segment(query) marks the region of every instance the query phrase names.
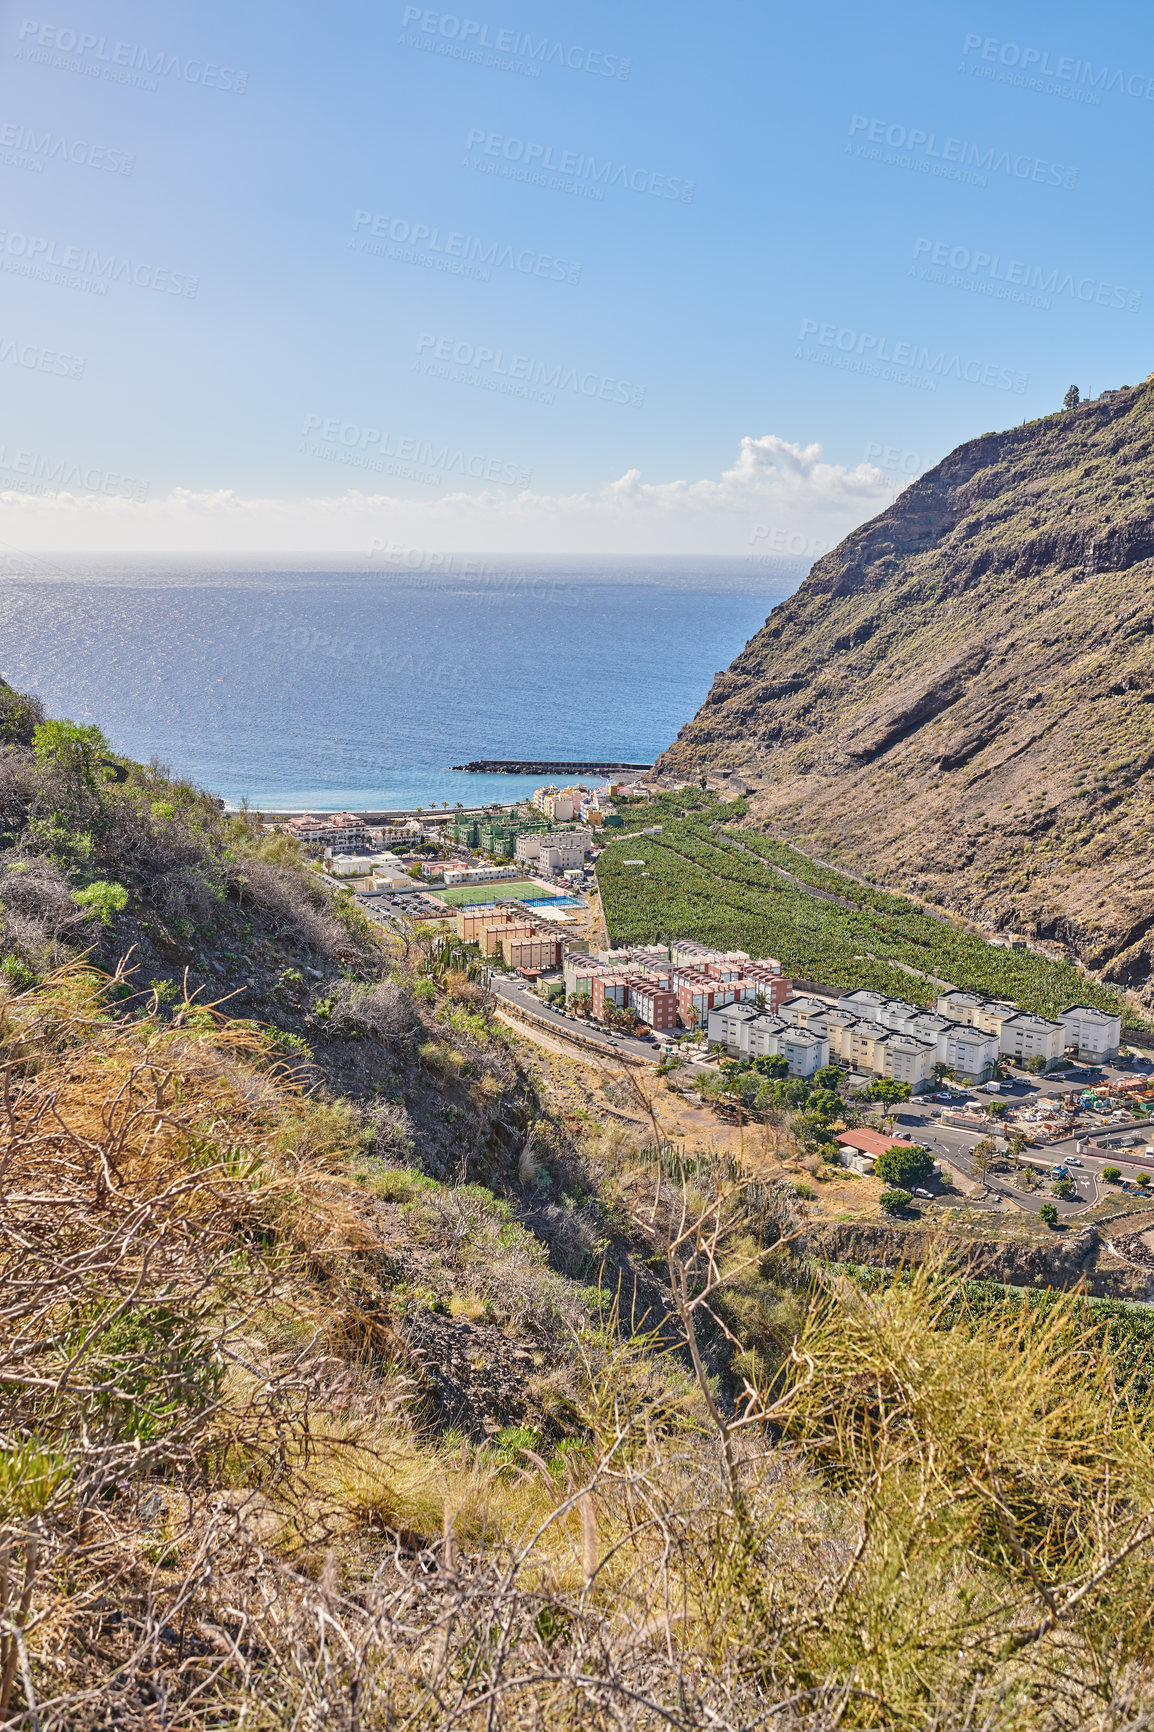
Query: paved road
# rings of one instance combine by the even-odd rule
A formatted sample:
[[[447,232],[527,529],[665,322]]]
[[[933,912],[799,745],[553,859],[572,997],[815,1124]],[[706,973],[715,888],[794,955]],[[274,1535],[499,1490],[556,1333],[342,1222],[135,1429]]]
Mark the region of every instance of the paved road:
[[[1101,1155],[1083,1152],[1081,1167],[1070,1167],[1070,1177],[1076,1188],[1076,1197],[1066,1200],[1052,1196],[1048,1176],[1050,1166],[1067,1164],[1074,1154],[1076,1142],[1085,1139],[1072,1137],[1029,1152],[1024,1157],[1042,1173],[1044,1182],[1039,1191],[1020,1191],[1003,1175],[989,1174],[986,1183],[991,1192],[1004,1197],[1028,1212],[1037,1213],[1043,1202],[1053,1202],[1060,1216],[1079,1215],[1103,1197],[1117,1194],[1121,1201],[1127,1194],[1101,1182],[1101,1169],[1108,1165],[1118,1166],[1128,1176],[1150,1168],[1150,1163],[1133,1161],[1126,1151],[1112,1151]],[[968,1176],[977,1179],[971,1152],[978,1141],[992,1131],[973,1131],[941,1125],[936,1119],[915,1109],[897,1116],[894,1129],[927,1144],[935,1155],[943,1156]],[[1144,1119],[1110,1128],[1111,1132],[1135,1129],[1144,1133],[1148,1127]]]
[[[659,1061],[662,1051],[656,1044],[628,1037],[611,1035],[579,1020],[553,1010],[511,977],[494,973],[489,981],[492,991],[511,1008],[531,1012],[534,1019],[556,1028],[559,1035],[580,1036],[608,1053],[627,1053],[653,1064]]]

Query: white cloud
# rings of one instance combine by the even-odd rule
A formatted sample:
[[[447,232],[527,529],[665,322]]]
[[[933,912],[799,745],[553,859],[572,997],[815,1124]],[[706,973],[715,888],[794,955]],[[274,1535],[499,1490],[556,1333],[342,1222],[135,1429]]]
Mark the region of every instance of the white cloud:
[[[46,551],[300,551],[363,552],[394,541],[449,551],[572,553],[741,554],[821,551],[884,506],[892,495],[892,480],[865,462],[852,469],[822,461],[821,445],[799,446],[770,434],[742,438],[736,461],[716,479],[646,482],[635,468],[599,489],[563,494],[495,490],[449,493],[425,501],[350,489],[337,496],[247,497],[228,489],[194,492],[182,487],[145,502],[96,494],[0,492],[0,539],[10,548]]]

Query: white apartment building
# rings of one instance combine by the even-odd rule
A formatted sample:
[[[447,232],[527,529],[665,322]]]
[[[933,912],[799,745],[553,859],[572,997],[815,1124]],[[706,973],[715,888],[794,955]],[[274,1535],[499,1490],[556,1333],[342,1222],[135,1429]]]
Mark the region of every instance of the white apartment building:
[[[585,831],[565,831],[522,835],[516,839],[515,858],[523,864],[555,873],[580,867],[591,852],[591,836]]]
[[[975,1016],[985,1000],[983,994],[962,990],[950,990],[939,995],[935,1007],[937,1012],[952,1021],[967,1026],[974,1026]]]
[[[998,1036],[970,1026],[951,1024],[938,1040],[936,1061],[949,1065],[962,1080],[979,1082],[988,1079],[996,1066],[999,1054]]]
[[[729,1051],[735,1054],[749,1052],[747,1025],[760,1017],[755,1003],[732,1003],[710,1011],[707,1030],[708,1041],[712,1044],[724,1044]],[[783,1026],[778,1018],[773,1018],[774,1023]]]
[[[799,996],[794,996],[785,1000],[779,1007],[778,1014],[784,1021],[801,1028],[807,1027],[812,1020],[824,1018],[828,1013],[830,1007],[820,1000]]]
[[[1032,1057],[1042,1056],[1048,1062],[1060,1057],[1069,1041],[1061,1023],[1023,1012],[1014,1002],[988,999],[977,993],[954,991],[941,994],[937,1001],[938,1013],[958,1023],[990,1033],[997,1039],[999,1055],[1024,1063]]]
[[[937,1059],[935,1046],[901,1034],[893,1033],[886,1039],[883,1061],[884,1067],[883,1074],[892,1078],[896,1081],[909,1083],[912,1087],[930,1079]]]
[[[518,874],[516,867],[488,865],[477,867],[446,867],[443,876],[445,886],[478,884],[515,878]]]
[[[371,853],[347,853],[326,849],[325,867],[332,877],[351,878],[381,874],[386,876],[407,877],[402,863],[395,854],[388,850]]]
[[[902,1001],[891,1000],[884,994],[868,989],[859,989],[843,995],[838,1001],[837,1008],[848,1012],[858,1019],[881,1021],[878,1012],[885,1006],[896,1005]]]
[[[1003,1021],[999,1033],[999,1046],[1001,1054],[1023,1064],[1036,1057],[1041,1057],[1048,1063],[1061,1058],[1065,1051],[1066,1032],[1061,1023],[1023,1013]]]
[[[306,814],[284,823],[281,828],[302,843],[325,846],[327,850],[341,851],[368,846],[372,840],[369,828],[364,820],[356,815],[346,812],[323,815]]]
[[[1117,1055],[1121,1039],[1121,1017],[1086,1006],[1074,1006],[1060,1013],[1058,1021],[1065,1031],[1066,1049],[1075,1051],[1080,1060],[1099,1062]]]
[[[578,787],[559,789],[552,785],[546,785],[535,791],[531,803],[552,821],[563,822],[572,821],[582,803],[587,791]]]
[[[975,994],[945,993],[938,998],[936,1012],[871,991],[860,991],[845,995],[839,1000],[838,1011],[869,1015],[871,1026],[883,1028],[910,1045],[892,1048],[888,1066],[879,1052],[879,1062],[870,1066],[880,1074],[892,1074],[896,1080],[927,1081],[936,1063],[947,1064],[966,1080],[983,1081],[997,1063],[1000,1036],[977,1021],[992,1003]],[[851,1063],[869,1059],[870,1053],[863,1049],[859,1056],[858,1041],[851,1036]],[[1000,1028],[1002,1020],[992,1014],[984,1019]],[[1014,1015],[1017,1007],[994,1007]],[[920,1056],[913,1047],[922,1048]]]
[[[724,1044],[731,1055],[753,1058],[769,1055],[782,1055],[787,1061],[791,1075],[804,1078],[811,1076],[829,1062],[829,1046],[824,1037],[757,1010],[756,1006],[748,1004],[731,1004],[709,1012],[707,1033],[710,1043]]]

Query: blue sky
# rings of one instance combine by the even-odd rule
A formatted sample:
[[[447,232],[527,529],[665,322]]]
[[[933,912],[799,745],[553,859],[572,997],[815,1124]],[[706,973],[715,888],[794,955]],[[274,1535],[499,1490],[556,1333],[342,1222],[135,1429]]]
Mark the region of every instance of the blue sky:
[[[752,5],[551,5],[469,0],[458,13],[393,3],[108,4],[42,0],[0,24],[1,362],[6,410],[0,454],[0,539],[13,549],[328,549],[395,559],[397,548],[576,552],[818,553],[964,438],[1055,410],[1070,382],[1093,394],[1150,372],[1154,277],[1146,173],[1154,124],[1154,24],[1136,5]]]

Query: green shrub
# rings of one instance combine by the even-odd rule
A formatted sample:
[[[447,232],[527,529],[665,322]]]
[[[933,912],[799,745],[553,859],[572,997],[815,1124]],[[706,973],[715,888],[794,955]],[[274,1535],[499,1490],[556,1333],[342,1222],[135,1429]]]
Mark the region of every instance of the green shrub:
[[[1041,1205],[1039,1211],[1039,1217],[1051,1227],[1055,1226],[1058,1220],[1058,1212],[1054,1204],[1047,1202]]]
[[[1109,1183],[1115,1183],[1119,1181],[1121,1177],[1121,1171],[1117,1166],[1111,1165],[1107,1165],[1102,1168],[1102,1179]]]
[[[34,985],[37,977],[34,972],[15,956],[8,954],[0,964],[0,968],[8,983],[15,991],[25,991]]]
[[[909,1191],[898,1188],[885,1190],[878,1198],[881,1207],[890,1213],[896,1213],[906,1209],[913,1199]]]
[[[102,757],[108,756],[111,747],[99,728],[93,725],[85,726],[66,720],[46,720],[35,728],[33,739],[34,750],[39,761],[46,766],[55,766],[91,793],[99,787],[96,772]]]
[[[122,912],[128,902],[128,892],[122,885],[104,880],[96,880],[83,889],[72,892],[72,899],[77,905],[98,915],[103,925],[110,925],[114,913]]]

